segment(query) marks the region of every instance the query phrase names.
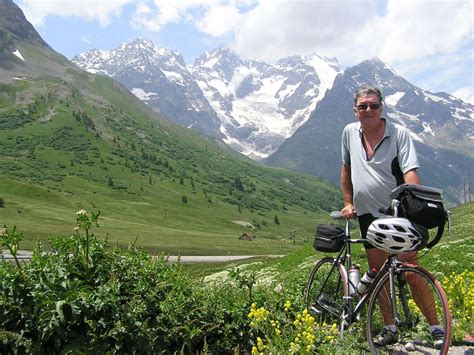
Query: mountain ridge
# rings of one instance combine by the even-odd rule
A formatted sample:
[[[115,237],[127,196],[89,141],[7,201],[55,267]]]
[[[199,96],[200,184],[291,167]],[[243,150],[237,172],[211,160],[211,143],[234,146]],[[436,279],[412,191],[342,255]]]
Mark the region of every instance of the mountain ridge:
[[[279,144],[307,119],[311,111],[332,83],[333,77],[339,73],[337,60],[316,56],[294,56],[282,59],[276,63],[271,64],[252,60],[243,60],[228,48],[221,47],[211,52],[205,53],[196,59],[193,65],[187,65],[187,73],[183,74],[183,68],[177,68],[173,71],[183,79],[179,86],[174,85],[174,89],[182,90],[192,96],[203,98],[209,103],[210,107],[198,106],[188,98],[184,100],[189,111],[195,110],[212,116],[214,124],[207,127],[207,131],[196,129],[207,135],[221,138],[236,150],[257,160],[265,157],[275,151]],[[72,61],[82,68],[96,73],[97,68],[92,66],[96,59],[86,58],[93,52],[86,52],[75,56]],[[103,74],[108,72],[108,63],[114,51],[123,50],[128,44],[122,44],[118,49],[100,53],[104,58],[101,66]],[[165,115],[176,122],[182,120],[183,112],[175,112],[168,105]],[[146,97],[146,102],[160,112],[165,112],[163,100],[152,102]],[[138,77],[143,83],[148,80],[149,75],[144,75],[141,67],[135,66],[134,77]],[[112,75],[133,91],[138,81],[132,81]],[[166,53],[167,49],[152,47],[148,56],[159,51]],[[164,92],[164,96],[176,97],[175,91]],[[127,43],[139,42],[150,43],[146,38]],[[220,124],[215,126],[217,116]],[[145,92],[151,92],[148,87]],[[159,92],[157,87],[153,92]]]

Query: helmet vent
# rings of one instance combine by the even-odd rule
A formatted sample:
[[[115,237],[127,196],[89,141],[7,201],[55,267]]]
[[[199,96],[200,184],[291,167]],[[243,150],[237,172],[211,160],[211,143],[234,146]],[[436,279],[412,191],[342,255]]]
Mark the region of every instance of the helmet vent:
[[[405,241],[405,239],[401,237],[397,236],[393,235],[395,236],[392,236],[394,240],[400,243],[404,243]]]
[[[398,225],[394,225],[394,229],[395,229],[400,232],[404,232],[406,231],[404,227],[403,229],[403,227]]]

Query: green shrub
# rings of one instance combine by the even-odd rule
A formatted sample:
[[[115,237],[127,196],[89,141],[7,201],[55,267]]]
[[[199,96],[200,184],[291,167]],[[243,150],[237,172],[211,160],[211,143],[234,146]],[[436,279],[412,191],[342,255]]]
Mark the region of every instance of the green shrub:
[[[153,257],[132,245],[126,250],[109,248],[106,241],[98,240],[91,230],[98,222],[99,213],[88,213],[83,210],[77,213],[75,236],[50,237],[51,251],[46,252],[41,245],[37,246],[29,263],[14,265],[4,260],[0,265],[0,353],[57,353],[71,351],[82,352],[115,353],[199,352],[205,349],[219,353],[231,352],[239,346],[249,347],[249,329],[245,312],[249,305],[248,295],[239,288],[210,288],[189,277],[179,264],[168,264],[164,257]],[[22,234],[10,231],[9,236],[18,236]]]

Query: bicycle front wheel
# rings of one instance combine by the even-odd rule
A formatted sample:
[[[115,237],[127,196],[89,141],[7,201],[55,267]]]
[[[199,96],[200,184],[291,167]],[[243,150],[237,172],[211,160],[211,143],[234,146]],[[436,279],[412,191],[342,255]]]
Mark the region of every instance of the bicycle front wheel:
[[[321,324],[324,322],[331,324],[335,323],[339,325],[344,304],[343,302],[344,298],[343,281],[337,265],[334,258],[326,257],[317,262],[310,274],[305,290],[305,302],[308,310],[316,319]]]
[[[375,288],[370,298],[368,309],[367,332],[367,339],[372,353],[385,352],[399,352],[418,350],[429,352],[438,352],[445,355],[448,351],[451,337],[451,317],[446,296],[440,284],[429,272],[418,266],[403,266],[394,273],[394,281],[393,288],[390,287],[390,280],[389,273],[385,274]],[[378,336],[386,324],[394,324],[397,328],[396,335],[387,340],[389,344],[383,344]],[[435,338],[431,335],[430,326],[436,326],[444,331],[444,337],[438,330]],[[394,292],[392,296],[391,288]]]

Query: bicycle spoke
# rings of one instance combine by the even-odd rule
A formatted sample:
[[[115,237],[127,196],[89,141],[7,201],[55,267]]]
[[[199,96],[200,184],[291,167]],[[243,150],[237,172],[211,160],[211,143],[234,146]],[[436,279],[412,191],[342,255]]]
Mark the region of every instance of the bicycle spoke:
[[[340,318],[343,307],[343,289],[342,280],[339,271],[333,264],[333,258],[328,257],[321,260],[316,264],[311,273],[305,291],[305,301],[309,312],[321,323],[325,322],[328,324],[340,324]]]

